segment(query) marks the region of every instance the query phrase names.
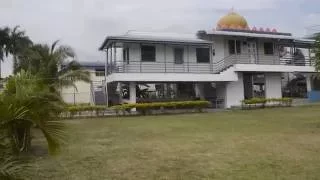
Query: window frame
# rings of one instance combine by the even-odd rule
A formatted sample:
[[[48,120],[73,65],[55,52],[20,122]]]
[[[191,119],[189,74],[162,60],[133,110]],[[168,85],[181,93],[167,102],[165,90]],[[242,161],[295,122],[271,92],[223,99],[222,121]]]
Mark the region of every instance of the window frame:
[[[154,45],[141,45],[140,48],[141,58],[141,62],[156,62],[156,46]],[[144,52],[143,54],[143,48],[148,48],[146,47],[151,48],[153,48],[153,54],[152,56],[154,57],[150,58],[149,57],[147,58],[143,56],[146,56]],[[149,53],[151,54],[150,51]]]
[[[210,48],[208,47],[197,47],[196,50],[196,57],[197,63],[210,63]],[[200,57],[202,58],[205,56],[203,55],[199,57],[200,51],[199,53],[200,49],[203,49],[201,50],[205,49],[209,52],[207,53],[206,53],[208,57],[207,61],[205,58],[205,61],[201,60]],[[203,54],[203,51],[202,52]]]

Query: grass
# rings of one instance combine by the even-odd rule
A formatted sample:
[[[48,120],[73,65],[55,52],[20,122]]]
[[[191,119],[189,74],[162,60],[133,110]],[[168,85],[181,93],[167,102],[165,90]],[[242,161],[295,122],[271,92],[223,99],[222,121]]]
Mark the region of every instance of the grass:
[[[295,180],[310,179],[320,179],[320,106],[308,107],[272,109],[249,111],[242,111],[196,114],[165,116],[129,117],[102,119],[92,119],[68,121],[70,135],[69,143],[58,157],[39,156],[34,158],[33,164],[37,171],[31,179],[69,180],[107,180],[111,179],[128,180],[156,179],[171,180],[222,179],[226,180],[231,179],[244,180],[255,179],[268,179],[272,180],[281,179]],[[34,140],[37,146],[45,146],[42,138]]]

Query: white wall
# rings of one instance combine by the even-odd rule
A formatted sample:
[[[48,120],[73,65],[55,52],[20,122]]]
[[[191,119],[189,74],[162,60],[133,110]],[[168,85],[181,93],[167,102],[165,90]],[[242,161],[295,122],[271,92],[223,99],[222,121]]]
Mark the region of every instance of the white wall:
[[[240,106],[241,104],[241,100],[245,99],[244,98],[244,92],[243,79],[243,75],[242,73],[238,73],[238,81],[231,82],[227,82],[226,85],[226,91],[225,102],[226,108],[230,108],[232,106]]]
[[[282,96],[282,92],[281,77],[281,73],[265,73],[266,87],[266,98],[281,98]]]
[[[64,101],[67,103],[71,104],[76,103],[76,104],[83,103],[93,103],[93,98],[91,92],[91,87],[90,83],[80,81],[75,83],[77,88],[76,90],[74,87],[62,88],[61,93],[61,95]],[[95,74],[95,70],[90,69],[86,69],[90,72],[91,77],[91,81],[101,82],[104,80],[104,76],[96,76]]]

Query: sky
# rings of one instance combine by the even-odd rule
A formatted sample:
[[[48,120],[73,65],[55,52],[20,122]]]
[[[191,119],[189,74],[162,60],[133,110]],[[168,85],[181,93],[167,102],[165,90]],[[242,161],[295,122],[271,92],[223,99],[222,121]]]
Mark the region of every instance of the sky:
[[[0,26],[7,26],[12,27],[19,25],[35,43],[48,43],[50,44],[56,40],[60,40],[62,44],[69,45],[75,49],[78,61],[104,61],[103,53],[98,51],[98,48],[101,44],[106,36],[113,35],[122,34],[130,30],[156,32],[195,33],[199,30],[211,30],[216,27],[216,23],[221,17],[229,12],[232,8],[247,19],[250,27],[276,28],[278,31],[291,33],[295,36],[302,37],[308,33],[306,27],[316,25],[320,25],[320,0],[159,0],[66,0],[0,0]],[[10,74],[12,70],[12,62],[9,57],[2,65],[2,76]]]

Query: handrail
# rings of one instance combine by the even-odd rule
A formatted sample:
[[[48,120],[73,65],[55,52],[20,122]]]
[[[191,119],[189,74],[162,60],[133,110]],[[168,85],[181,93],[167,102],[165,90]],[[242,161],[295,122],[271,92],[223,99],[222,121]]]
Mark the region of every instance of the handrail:
[[[166,62],[152,61],[133,61],[125,62],[117,61],[107,68],[111,68],[113,72],[122,73],[142,73],[140,72],[149,73],[204,73],[215,73],[217,74],[222,72],[235,64],[251,64],[274,65],[279,65],[302,66],[312,66],[314,61],[309,57],[298,57],[294,56],[286,57],[280,57],[276,55],[260,55],[259,58],[251,57],[251,54],[245,53],[241,54],[235,54],[227,56],[218,61],[212,62],[203,63],[193,62],[186,62],[179,64],[175,63],[173,59],[167,59]]]

